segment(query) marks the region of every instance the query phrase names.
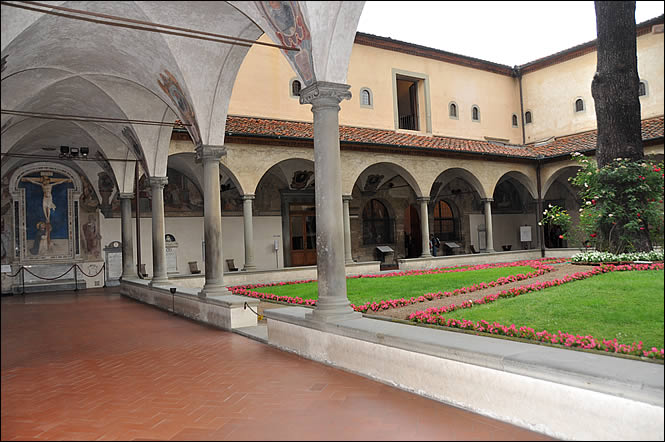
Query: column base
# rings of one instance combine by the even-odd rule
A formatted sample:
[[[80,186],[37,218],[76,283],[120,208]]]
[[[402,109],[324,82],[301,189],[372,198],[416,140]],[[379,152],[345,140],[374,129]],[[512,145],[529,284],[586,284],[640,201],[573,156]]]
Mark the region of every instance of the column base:
[[[322,311],[315,308],[311,313],[309,312],[305,314],[305,318],[311,321],[322,322],[340,322],[350,320],[358,319],[362,318],[362,314],[351,309],[348,311]]]
[[[215,296],[220,296],[233,295],[225,286],[217,285],[205,285],[202,289],[197,295],[201,298],[205,298]]]
[[[242,270],[245,271],[252,271],[256,270],[256,266],[254,265],[245,265]]]
[[[425,254],[423,254],[419,257],[422,258],[430,258],[433,256],[429,253]]]
[[[167,285],[169,284],[169,280],[168,277],[157,277],[159,278],[154,278],[150,281],[148,285],[149,287],[153,287],[155,285]]]

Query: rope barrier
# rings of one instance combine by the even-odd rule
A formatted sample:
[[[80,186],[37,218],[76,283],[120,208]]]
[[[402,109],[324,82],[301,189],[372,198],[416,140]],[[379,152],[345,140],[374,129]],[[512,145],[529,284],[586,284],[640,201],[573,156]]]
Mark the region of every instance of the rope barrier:
[[[105,270],[105,263],[102,263],[102,265],[98,272],[93,275],[90,275],[84,272],[82,268],[78,264],[74,264],[66,271],[60,275],[54,278],[49,278],[40,276],[31,271],[30,269],[25,266],[21,266],[14,274],[9,275],[10,279],[16,277],[22,272],[26,271],[33,276],[39,279],[47,281],[54,281],[62,278],[69,273],[74,269],[74,277],[76,286],[74,290],[78,291],[78,285],[77,270],[81,272],[85,277],[92,278],[96,277]],[[23,289],[21,293],[25,293],[25,276],[23,272],[22,282]],[[106,278],[104,278],[104,287],[106,287]]]
[[[249,308],[257,317],[257,318],[259,321],[263,319],[264,317],[265,316],[261,315],[256,312],[249,306],[247,302],[245,302],[244,305],[243,309]]]
[[[89,278],[93,278],[100,274],[105,268],[105,263],[103,263],[101,268],[100,269],[97,273],[93,275],[89,275],[84,272],[81,267],[76,264],[76,267],[78,267],[78,270],[85,276]]]
[[[41,279],[50,281],[59,279],[61,278],[71,271],[76,265],[77,264],[74,264],[65,272],[59,276],[54,278],[48,278],[37,275],[31,271],[31,270],[24,266],[20,268],[23,269],[35,277]]]

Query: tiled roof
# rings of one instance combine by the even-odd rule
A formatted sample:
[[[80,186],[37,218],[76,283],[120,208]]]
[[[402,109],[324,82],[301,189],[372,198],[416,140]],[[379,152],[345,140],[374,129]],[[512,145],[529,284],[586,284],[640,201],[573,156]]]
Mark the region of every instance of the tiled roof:
[[[513,145],[476,140],[439,136],[428,136],[398,132],[390,130],[340,126],[340,142],[342,146],[356,144],[386,146],[407,150],[423,148],[451,152],[484,154],[524,158],[550,157],[574,152],[596,149],[596,130],[557,138],[550,142],[536,145]],[[235,116],[227,116],[226,130],[227,136],[254,136],[270,138],[287,138],[313,140],[313,123]],[[663,116],[642,121],[643,140],[663,137]]]

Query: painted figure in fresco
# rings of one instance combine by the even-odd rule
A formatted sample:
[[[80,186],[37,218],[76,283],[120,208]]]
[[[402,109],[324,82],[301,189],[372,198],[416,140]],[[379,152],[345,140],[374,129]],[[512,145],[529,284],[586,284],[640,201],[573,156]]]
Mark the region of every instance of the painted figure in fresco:
[[[88,217],[88,223],[83,225],[83,229],[87,252],[93,256],[98,256],[100,252],[100,244],[101,236],[97,228],[94,214],[90,214]]]
[[[168,70],[164,70],[164,74],[160,74],[160,79],[158,83],[160,87],[171,99],[176,106],[179,112],[179,115],[183,123],[186,123],[186,127],[195,145],[201,144],[200,132],[194,111],[191,105],[185,95],[176,78]]]
[[[52,188],[57,185],[67,182],[72,182],[72,180],[68,178],[52,178],[43,174],[41,178],[31,177],[25,177],[20,180],[30,182],[38,185],[42,187],[43,195],[42,207],[46,223],[50,224],[51,211],[56,209],[52,196]]]
[[[34,255],[41,255],[45,254],[48,250],[47,235],[47,223],[40,221],[36,225],[37,230],[34,238],[33,246],[30,250],[30,253]]]

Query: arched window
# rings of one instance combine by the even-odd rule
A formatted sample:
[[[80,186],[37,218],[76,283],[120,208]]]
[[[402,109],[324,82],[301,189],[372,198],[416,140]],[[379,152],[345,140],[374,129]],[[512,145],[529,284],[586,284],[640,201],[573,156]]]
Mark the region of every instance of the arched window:
[[[301,88],[301,84],[299,80],[293,80],[291,84],[291,96],[299,96],[300,94]]]
[[[449,106],[449,117],[457,119],[458,117],[457,107],[456,103],[450,103]]]
[[[458,239],[457,234],[458,230],[457,225],[457,221],[454,216],[451,206],[446,202],[442,200],[439,200],[434,207],[434,223],[433,230],[434,235],[442,241],[447,240],[453,240]]]
[[[513,114],[512,117],[512,126],[514,127],[518,127],[518,118],[516,114]]]
[[[531,111],[527,111],[525,114],[525,124],[528,124],[532,123],[532,115]]]
[[[370,95],[369,91],[365,90],[364,89],[361,93],[361,103],[364,105],[370,105]]]
[[[646,83],[645,81],[641,81],[639,82],[638,91],[638,96],[646,96],[647,94],[647,90]]]
[[[579,98],[575,101],[575,112],[583,112],[584,110],[584,103],[583,99]]]
[[[363,244],[390,244],[394,242],[393,236],[393,224],[388,211],[385,205],[377,199],[371,199],[365,206],[363,213]]]
[[[472,109],[472,121],[480,121],[480,112],[478,106],[473,106]]]

